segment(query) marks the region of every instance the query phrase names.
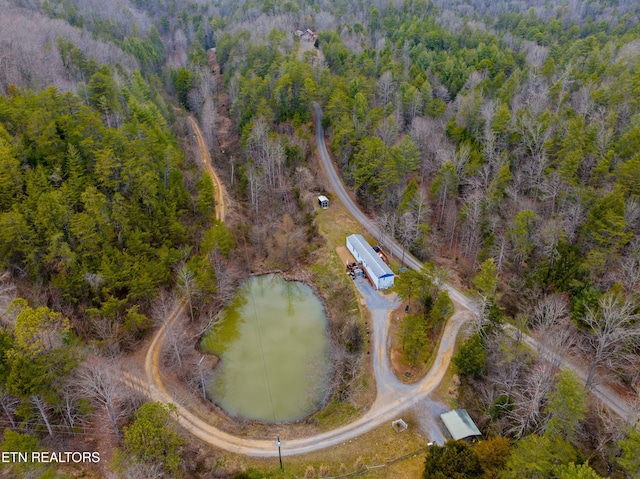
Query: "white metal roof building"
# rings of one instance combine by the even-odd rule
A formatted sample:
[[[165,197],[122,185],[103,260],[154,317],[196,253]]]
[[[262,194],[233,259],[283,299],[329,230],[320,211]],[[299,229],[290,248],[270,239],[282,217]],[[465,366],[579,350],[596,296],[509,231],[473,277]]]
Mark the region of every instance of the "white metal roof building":
[[[440,416],[452,438],[455,440],[463,439],[468,440],[481,435],[481,433],[465,409],[461,409],[459,410],[454,410],[441,414]]]
[[[394,283],[394,274],[389,267],[378,255],[364,238],[361,234],[354,234],[346,238],[346,245],[349,250],[357,261],[361,262],[367,273],[371,279],[376,289],[380,290],[392,287]]]
[[[329,200],[326,196],[322,195],[320,196],[318,196],[318,201],[320,208],[325,209],[327,209],[329,205]]]

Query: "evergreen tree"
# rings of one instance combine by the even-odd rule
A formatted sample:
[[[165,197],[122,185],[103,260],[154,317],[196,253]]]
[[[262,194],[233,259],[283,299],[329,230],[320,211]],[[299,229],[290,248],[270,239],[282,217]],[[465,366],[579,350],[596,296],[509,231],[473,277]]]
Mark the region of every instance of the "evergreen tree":
[[[177,472],[182,461],[181,454],[183,446],[183,441],[177,431],[178,424],[176,411],[174,405],[164,405],[158,402],[145,404],[136,411],[133,423],[124,428],[123,451],[142,463],[160,464],[167,474],[173,475]]]
[[[449,440],[443,446],[433,445],[430,447],[425,460],[425,468],[423,474],[423,479],[466,479],[481,478],[483,475],[483,470],[479,460],[472,447],[467,443],[463,441],[457,441]]]
[[[466,341],[462,345],[459,350],[453,358],[453,363],[461,373],[478,378],[482,375],[485,365],[486,355],[481,336],[477,333],[475,333]]]

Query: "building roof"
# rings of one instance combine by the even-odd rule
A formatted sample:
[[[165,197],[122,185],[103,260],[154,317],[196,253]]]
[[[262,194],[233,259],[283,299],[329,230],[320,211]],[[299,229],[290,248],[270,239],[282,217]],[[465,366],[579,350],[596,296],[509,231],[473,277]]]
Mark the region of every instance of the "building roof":
[[[472,436],[481,436],[481,433],[469,415],[463,408],[459,410],[454,410],[441,414],[440,416],[451,436],[455,440],[463,439]]]
[[[318,200],[321,201],[329,201],[327,197],[323,195],[319,196],[318,195]]]
[[[361,234],[354,234],[346,238],[347,240],[363,259],[366,264],[369,271],[377,277],[380,278],[391,276],[395,276],[389,267],[375,252]]]

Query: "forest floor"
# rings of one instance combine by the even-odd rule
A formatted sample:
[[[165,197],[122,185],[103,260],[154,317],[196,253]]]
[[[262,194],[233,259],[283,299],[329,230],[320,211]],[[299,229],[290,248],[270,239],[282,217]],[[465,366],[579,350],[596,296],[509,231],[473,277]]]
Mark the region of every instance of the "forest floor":
[[[374,222],[362,212],[353,199],[351,192],[346,190],[331,158],[326,147],[324,131],[321,125],[322,111],[318,104],[314,103],[316,126],[316,143],[323,167],[333,190],[350,212],[365,229],[373,236],[380,236],[380,232]],[[590,391],[600,400],[617,414],[632,424],[638,420],[637,406],[622,396],[610,385],[598,384]],[[475,299],[466,295],[467,291],[456,284],[452,285],[449,281],[443,285],[449,293],[451,299],[467,312],[470,320],[474,315],[479,314],[479,306]],[[570,358],[562,357],[560,361],[564,367],[574,370],[584,380],[586,378],[585,365],[580,366],[573,364]],[[402,247],[392,239],[386,238],[385,247],[396,257],[402,256]],[[521,333],[523,340],[532,348],[551,354],[546,348],[529,335]],[[423,264],[408,253],[404,255],[405,263],[410,267],[416,270],[420,269]],[[507,326],[506,330],[508,334],[515,334],[515,327]],[[443,338],[447,334],[446,329]]]
[[[392,295],[379,295],[367,283],[357,285],[371,313],[372,344],[369,351],[373,357],[377,393],[375,400],[362,416],[350,423],[331,430],[305,437],[299,435],[303,429],[294,425],[276,425],[270,428],[237,425],[223,414],[215,414],[215,406],[202,407],[202,400],[179,385],[176,377],[164,374],[162,368],[162,347],[167,335],[168,327],[184,315],[184,302],[177,302],[149,344],[144,361],[144,373],[140,375],[128,375],[127,380],[134,388],[145,392],[153,400],[176,403],[182,428],[217,450],[223,449],[230,462],[250,460],[246,456],[274,457],[277,453],[273,439],[267,439],[285,431],[287,442],[283,447],[283,454],[299,456],[293,461],[301,467],[318,460],[335,468],[353,470],[350,466],[339,467],[338,461],[346,464],[359,455],[364,456],[352,467],[376,466],[368,472],[369,477],[416,477],[422,466],[422,456],[413,456],[388,465],[383,463],[391,458],[382,456],[391,454],[396,458],[404,453],[421,450],[429,439],[415,427],[398,435],[390,426],[390,422],[401,414],[422,403],[446,373],[454,348],[457,332],[467,318],[463,313],[457,313],[448,324],[432,368],[424,379],[417,384],[405,385],[399,382],[389,367],[387,331],[389,313],[399,305]],[[332,238],[332,245],[343,245],[345,235],[363,229],[337,201],[334,205],[334,213],[345,218],[339,222],[325,214],[325,221],[329,220],[333,227],[327,230]],[[211,166],[207,149],[195,121],[190,120],[200,151],[200,158],[218,191],[224,194],[221,182]],[[225,199],[216,201],[216,217],[224,218]],[[351,444],[356,445],[358,453],[348,449]],[[318,222],[322,231],[322,217]],[[391,437],[396,444],[390,445]]]
[[[389,314],[400,305],[372,291],[368,292],[365,285],[358,286],[372,315],[371,324],[373,335],[372,353],[376,380],[377,397],[366,413],[351,423],[332,430],[306,437],[289,438],[283,447],[283,453],[291,463],[299,464],[301,469],[307,464],[315,462],[312,458],[318,457],[320,463],[330,462],[335,467],[336,461],[352,461],[358,454],[353,452],[341,457],[339,451],[353,443],[360,443],[358,450],[360,455],[373,454],[369,459],[373,463],[381,460],[374,451],[379,450],[366,443],[366,437],[376,437],[371,433],[380,429],[383,436],[389,428],[390,421],[424,403],[438,387],[449,371],[449,364],[454,351],[459,330],[472,317],[472,312],[458,310],[447,323],[431,367],[422,381],[412,385],[402,384],[397,380],[388,361],[387,329]],[[273,439],[268,439],[256,430],[245,430],[241,436],[227,432],[212,424],[209,417],[201,411],[177,404],[180,422],[184,429],[217,449],[228,450],[231,454],[224,453],[229,461],[249,461],[244,455],[259,456],[277,469],[276,457],[278,452]],[[166,336],[166,326],[178,317],[178,313],[184,306],[178,305],[150,343],[145,360],[145,370],[147,377],[145,388],[153,399],[165,402],[177,402],[171,383],[159,373],[160,351]],[[387,445],[382,451],[393,451],[394,455],[401,451],[411,452],[413,440],[418,447],[425,439],[416,430],[404,435],[393,436],[411,439],[407,445]],[[353,217],[349,218],[349,222],[339,223],[344,235],[361,230],[371,220],[363,221],[356,215],[357,223],[353,225]],[[465,308],[474,309],[475,303],[453,289],[454,301],[461,296]],[[434,409],[428,407],[420,419],[434,422]],[[331,232],[336,245],[344,241],[344,237],[334,228]],[[215,184],[220,184],[212,168],[207,168]],[[206,153],[201,154],[205,166],[211,163]],[[402,472],[393,477],[415,477],[415,472],[409,476]],[[317,130],[317,142],[322,143],[321,131]],[[289,426],[282,426],[282,431],[286,427],[287,435],[291,433]],[[215,206],[225,208],[223,200]],[[215,216],[224,217],[224,209]],[[193,128],[197,132],[197,124],[192,121]],[[292,455],[301,455],[295,459],[288,459]],[[328,461],[333,455],[333,450],[338,455]],[[379,439],[373,439],[374,443],[379,444]],[[205,142],[198,141],[199,148]],[[386,475],[370,477],[392,477]]]

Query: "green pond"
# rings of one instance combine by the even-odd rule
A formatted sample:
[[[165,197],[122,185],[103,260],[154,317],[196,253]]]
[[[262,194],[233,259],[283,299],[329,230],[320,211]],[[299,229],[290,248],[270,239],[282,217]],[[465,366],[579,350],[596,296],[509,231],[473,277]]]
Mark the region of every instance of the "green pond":
[[[317,410],[326,397],[331,373],[326,318],[322,304],[310,287],[302,283],[285,281],[278,275],[254,276],[242,284],[232,302],[221,314],[221,318],[203,337],[201,346],[204,351],[218,355],[221,359],[207,385],[208,396],[231,416],[268,422],[288,422],[298,420]]]

